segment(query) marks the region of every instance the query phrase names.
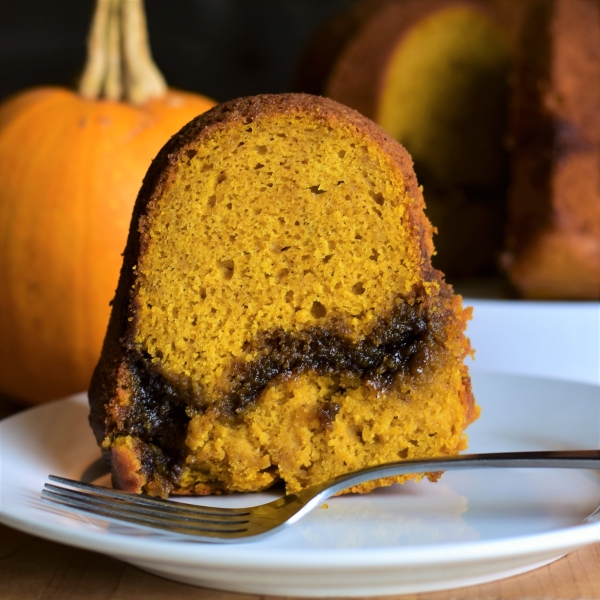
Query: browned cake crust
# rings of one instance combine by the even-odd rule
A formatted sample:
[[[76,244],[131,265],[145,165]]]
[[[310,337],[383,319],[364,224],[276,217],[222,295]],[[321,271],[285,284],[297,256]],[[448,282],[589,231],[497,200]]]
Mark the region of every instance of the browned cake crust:
[[[336,15],[320,27],[311,38],[298,66],[293,85],[293,91],[319,95],[326,95],[327,86],[333,70],[349,46],[356,40],[372,18],[382,11],[390,11],[382,21],[386,22],[389,17],[394,19],[397,33],[408,30],[408,20],[425,16],[445,4],[437,0],[430,3],[420,0],[405,14],[406,6],[387,8],[387,5],[407,5],[406,0],[358,0],[346,10]],[[476,4],[504,26],[509,34],[511,42],[517,44],[520,30],[529,5],[533,0],[466,0],[471,5]],[[385,47],[389,39],[381,38],[377,35],[373,38],[380,49],[377,56],[386,58],[389,51]],[[362,54],[359,60],[369,63],[370,70],[379,70],[373,59]],[[397,37],[390,26],[390,38],[393,42]],[[375,88],[371,93],[377,93]],[[372,78],[373,74],[366,74]]]
[[[378,103],[385,77],[387,64],[399,41],[411,31],[417,23],[431,14],[450,6],[457,7],[464,6],[488,12],[490,7],[485,3],[469,0],[424,0],[410,1],[388,0],[370,14],[351,43],[347,43],[329,74],[329,80],[325,87],[326,95],[352,107],[371,119],[376,119]]]
[[[510,198],[510,221],[504,265],[513,283],[524,296],[532,298],[600,298],[600,3],[595,0],[541,0],[531,5],[524,24],[514,79],[511,131],[512,145],[512,184]]]
[[[460,299],[453,298],[451,288],[444,283],[439,272],[431,267],[430,258],[433,250],[431,225],[423,214],[423,199],[412,169],[411,159],[404,149],[373,123],[356,112],[327,99],[300,94],[256,96],[227,102],[201,115],[186,126],[163,147],[147,173],[135,205],[123,265],[101,358],[92,379],[89,395],[91,409],[90,422],[99,444],[114,431],[132,433],[153,441],[134,453],[105,450],[105,456],[111,462],[115,483],[124,489],[140,490],[140,484],[133,474],[140,471],[159,472],[170,487],[152,491],[163,495],[171,489],[184,453],[185,428],[189,420],[182,397],[187,391],[150,370],[134,344],[133,333],[138,308],[136,304],[137,265],[149,242],[147,216],[161,195],[174,182],[178,165],[193,155],[198,144],[234,123],[249,125],[255,120],[268,115],[288,114],[298,116],[310,114],[311,118],[333,127],[338,123],[350,124],[365,142],[383,149],[403,175],[410,195],[416,200],[408,209],[406,217],[420,246],[420,279],[438,285],[443,308],[436,317],[440,322],[428,335],[438,335],[444,325],[452,320],[453,333],[463,346],[463,356],[471,352],[464,331],[470,312],[460,310]],[[258,387],[245,394],[243,390],[232,393],[220,409],[222,413],[240,411],[261,392]],[[461,398],[469,421],[476,417],[476,410],[470,387],[468,373],[464,366]],[[142,398],[144,414],[138,414],[140,408],[119,401],[126,394]],[[418,312],[430,309],[426,301],[422,308],[416,308],[415,319],[420,319]],[[153,453],[153,447],[161,448],[159,454]],[[206,486],[204,493],[217,490]],[[321,417],[327,421],[326,410]],[[143,421],[143,433],[138,431]]]
[[[474,8],[501,22],[512,30],[516,29],[521,13],[515,6],[522,4],[514,0],[359,0],[346,11],[338,15],[328,22],[315,34],[306,51],[296,76],[295,87],[296,91],[325,95],[352,107],[371,119],[375,119],[378,103],[385,74],[385,68],[398,42],[422,19],[444,8],[464,6]]]

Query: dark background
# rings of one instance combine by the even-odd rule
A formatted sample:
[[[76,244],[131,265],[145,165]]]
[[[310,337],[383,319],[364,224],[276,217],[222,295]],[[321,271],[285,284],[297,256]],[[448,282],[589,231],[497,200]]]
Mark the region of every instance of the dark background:
[[[202,93],[221,101],[246,95],[289,91],[302,53],[314,31],[334,13],[350,5],[353,0],[145,0],[152,49],[155,60],[171,86]],[[0,0],[0,100],[24,88],[48,84],[73,85],[84,63],[86,52],[86,39],[94,5],[94,0]]]

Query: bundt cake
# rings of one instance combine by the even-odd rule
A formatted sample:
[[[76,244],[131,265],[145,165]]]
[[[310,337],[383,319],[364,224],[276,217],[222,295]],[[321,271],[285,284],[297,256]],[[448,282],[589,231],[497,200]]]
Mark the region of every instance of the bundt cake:
[[[600,2],[596,0],[543,0],[532,3],[524,20],[515,72],[511,123],[512,167],[507,248],[502,261],[512,283],[526,298],[600,299]]]
[[[414,160],[416,173],[425,190],[429,216],[438,230],[434,263],[452,279],[497,273],[497,257],[503,245],[508,174],[508,159],[504,145],[512,32],[515,28],[516,12],[502,0],[362,0],[329,23],[315,36],[301,65],[296,84],[297,90],[323,94],[355,109],[375,121],[407,148]]]
[[[477,415],[464,357],[472,351],[464,332],[470,313],[431,265],[432,229],[423,212],[424,205],[408,153],[370,120],[333,101],[299,93],[251,97],[225,103],[194,119],[166,144],[150,167],[136,202],[119,284],[102,353],[89,391],[91,424],[119,488],[156,495],[260,491],[282,480],[290,493],[354,469],[398,459],[454,454],[465,447],[464,429]],[[359,492],[408,479],[401,477],[354,487]]]

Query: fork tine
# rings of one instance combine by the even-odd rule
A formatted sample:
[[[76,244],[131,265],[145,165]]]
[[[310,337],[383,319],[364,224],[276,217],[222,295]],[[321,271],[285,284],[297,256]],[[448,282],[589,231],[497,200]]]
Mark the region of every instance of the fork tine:
[[[87,502],[93,499],[94,505],[109,507],[119,506],[133,513],[149,516],[154,516],[173,523],[206,524],[228,526],[247,524],[249,519],[235,515],[223,515],[197,514],[187,511],[180,512],[176,510],[165,511],[162,507],[132,503],[128,500],[117,499],[96,495],[92,492],[83,492],[64,488],[46,483],[43,492],[47,492],[47,496],[54,498],[58,496],[65,498]]]
[[[58,494],[45,488],[42,492],[43,499],[95,515],[120,520],[126,522],[189,535],[209,537],[220,537],[239,534],[244,532],[248,529],[243,525],[232,528],[224,527],[222,523],[213,526],[203,525],[197,522],[175,521],[170,517],[163,518],[152,515],[143,515],[138,512],[132,512],[129,507],[122,503],[109,503],[105,501],[99,502],[97,498],[83,494],[81,498]]]
[[[53,475],[49,475],[48,479],[54,482],[73,488],[121,500],[125,500],[141,506],[147,506],[159,508],[163,511],[187,512],[196,515],[209,515],[233,517],[242,517],[247,516],[251,513],[248,508],[235,509],[215,507],[210,507],[187,504],[180,502],[147,496],[147,495],[131,493],[82,482]]]

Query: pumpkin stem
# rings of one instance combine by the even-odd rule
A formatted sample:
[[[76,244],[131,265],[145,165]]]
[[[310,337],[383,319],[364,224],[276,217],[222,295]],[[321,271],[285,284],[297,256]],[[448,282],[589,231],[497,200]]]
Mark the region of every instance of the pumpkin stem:
[[[88,39],[88,55],[79,86],[79,93],[84,97],[93,99],[104,98],[115,101],[124,100],[136,105],[141,105],[151,98],[164,95],[167,89],[166,82],[152,58],[148,38],[143,0],[97,0],[96,7]]]

